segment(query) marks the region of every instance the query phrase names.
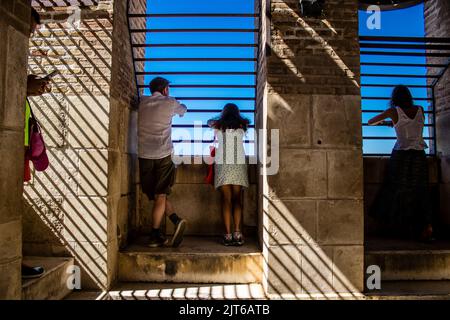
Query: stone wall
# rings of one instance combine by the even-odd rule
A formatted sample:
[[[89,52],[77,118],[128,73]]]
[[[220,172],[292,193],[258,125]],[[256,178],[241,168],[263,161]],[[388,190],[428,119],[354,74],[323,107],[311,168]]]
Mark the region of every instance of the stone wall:
[[[0,299],[20,299],[21,292],[22,229],[21,225],[22,211],[23,167],[24,150],[23,146],[24,134],[24,101],[26,94],[26,80],[27,76],[26,65],[29,32],[30,28],[30,6],[28,0],[9,0],[0,2],[0,62],[0,150],[3,156],[0,166]]]
[[[442,223],[450,230],[450,197],[448,196],[450,193],[450,70],[447,71],[435,87],[436,109],[436,125],[437,147],[437,152],[441,162],[441,173],[440,177],[441,187],[440,215]],[[450,38],[450,3],[446,0],[430,0],[425,2],[424,7],[426,37],[439,37]],[[428,57],[428,63],[448,63],[448,55],[447,58],[433,57]],[[431,67],[428,71],[431,74],[437,74],[439,70]],[[431,89],[428,95],[432,96]]]
[[[52,92],[41,97],[31,99],[36,115],[42,124],[51,164],[48,170],[42,173],[35,172],[33,179],[24,192],[27,203],[28,217],[24,221],[24,253],[28,255],[73,255],[83,272],[82,286],[108,288],[116,277],[118,248],[127,238],[128,216],[133,214],[135,206],[135,189],[134,180],[136,156],[135,145],[135,112],[131,109],[137,93],[135,85],[126,15],[126,1],[109,1],[101,1],[96,5],[75,10],[66,7],[56,8],[38,8],[45,26],[30,40],[29,72],[44,74],[55,69],[60,70],[60,75],[54,78]]]
[[[186,219],[188,223],[185,234],[187,235],[206,236],[221,236],[224,232],[222,216],[221,196],[219,191],[215,190],[213,186],[205,184],[204,180],[207,170],[207,164],[182,164],[177,167],[177,171],[176,182],[169,199],[175,207],[177,214]],[[255,236],[257,224],[256,207],[257,199],[256,166],[249,166],[249,177],[250,187],[244,191],[243,226],[243,233],[247,236]],[[148,201],[147,197],[141,191],[139,205],[139,218],[136,233],[141,235],[150,233],[152,222],[152,212],[153,202]],[[167,234],[173,234],[173,225],[166,216],[165,226]]]
[[[363,289],[363,169],[359,76],[358,5],[357,0],[327,0],[325,7],[325,17],[320,19],[304,18],[300,16],[297,0],[271,0],[270,50],[267,60],[267,112],[264,105],[258,105],[258,112],[267,113],[267,129],[279,129],[279,172],[274,175],[266,175],[267,183],[263,183],[262,223],[265,260],[267,264],[265,268],[266,288],[269,293],[286,294],[322,295],[348,293],[353,294]],[[265,148],[270,149],[270,138]]]

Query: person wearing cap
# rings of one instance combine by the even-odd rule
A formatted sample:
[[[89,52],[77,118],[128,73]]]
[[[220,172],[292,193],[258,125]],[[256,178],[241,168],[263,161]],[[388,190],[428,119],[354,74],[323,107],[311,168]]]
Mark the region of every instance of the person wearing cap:
[[[188,109],[184,104],[180,104],[177,100],[169,96],[169,81],[160,77],[156,77],[150,83],[151,96],[142,97],[139,105],[138,116],[138,148],[141,189],[150,200],[154,200],[152,215],[152,230],[150,234],[149,247],[158,247],[167,245],[168,241],[161,231],[161,223],[165,213],[176,227],[170,245],[175,248],[180,245],[187,222],[176,214],[173,206],[167,198],[175,181],[176,168],[172,160],[173,149],[172,138],[172,118],[176,115],[183,116]]]
[[[45,78],[41,78],[35,75],[31,74],[27,76],[27,97],[32,96],[39,96],[49,91],[50,90],[49,79]],[[22,278],[36,278],[40,277],[44,274],[45,270],[42,266],[32,266],[22,263],[21,270],[22,274]],[[24,139],[25,153],[30,144],[30,127],[29,127],[31,115],[31,108],[27,98],[25,104],[25,118]],[[39,14],[34,8],[31,9],[30,26],[30,35],[31,37],[41,22]],[[30,160],[25,157],[24,170],[24,182],[31,180]]]

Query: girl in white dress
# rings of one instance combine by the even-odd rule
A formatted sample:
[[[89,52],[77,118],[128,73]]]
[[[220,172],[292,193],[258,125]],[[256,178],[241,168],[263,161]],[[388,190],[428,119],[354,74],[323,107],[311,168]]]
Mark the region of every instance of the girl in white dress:
[[[219,118],[209,120],[207,124],[215,130],[218,142],[218,146],[215,153],[214,176],[214,185],[216,189],[220,189],[222,196],[222,211],[225,228],[225,233],[223,237],[223,244],[227,246],[232,245],[243,245],[244,241],[241,230],[243,189],[249,187],[248,173],[243,142],[244,137],[249,125],[249,120],[242,117],[238,107],[234,104],[229,103],[225,105]],[[234,232],[230,228],[233,220]]]

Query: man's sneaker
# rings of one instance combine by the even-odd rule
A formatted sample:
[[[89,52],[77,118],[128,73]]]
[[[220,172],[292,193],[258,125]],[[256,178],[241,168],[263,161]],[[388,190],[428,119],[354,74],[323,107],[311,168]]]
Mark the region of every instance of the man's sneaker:
[[[33,267],[22,265],[22,269],[21,274],[22,272],[22,278],[27,279],[37,278],[41,277],[44,273],[45,272],[44,268],[39,266]]]
[[[168,241],[164,235],[160,232],[159,232],[155,234],[153,233],[151,233],[150,238],[150,240],[148,244],[149,247],[158,247],[165,246],[168,242]]]
[[[243,235],[242,234],[240,231],[237,231],[233,233],[233,244],[237,246],[242,246],[244,243]]]
[[[224,234],[222,241],[222,244],[225,246],[232,246],[233,244],[233,239],[232,234]]]
[[[174,234],[172,238],[171,245],[173,247],[177,247],[181,244],[186,226],[187,223],[185,219],[179,219],[179,220],[175,225],[175,230]]]

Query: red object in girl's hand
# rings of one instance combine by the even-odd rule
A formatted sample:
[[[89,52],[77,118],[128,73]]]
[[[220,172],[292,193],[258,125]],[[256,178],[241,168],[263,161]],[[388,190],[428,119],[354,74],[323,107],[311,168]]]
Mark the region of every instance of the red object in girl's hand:
[[[214,165],[213,163],[209,165],[208,166],[207,176],[205,178],[205,183],[208,184],[214,185]],[[210,147],[210,155],[213,159],[215,156],[215,147]]]

